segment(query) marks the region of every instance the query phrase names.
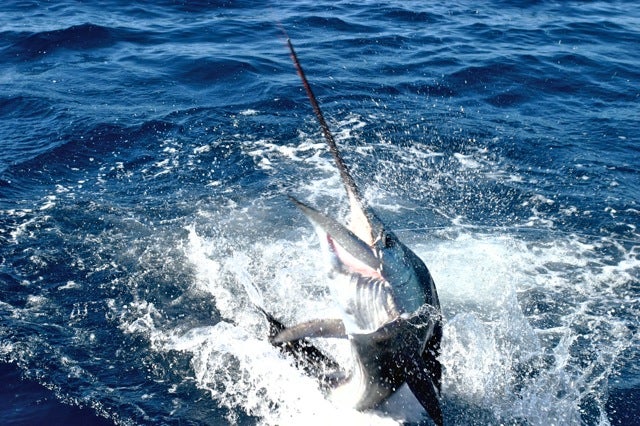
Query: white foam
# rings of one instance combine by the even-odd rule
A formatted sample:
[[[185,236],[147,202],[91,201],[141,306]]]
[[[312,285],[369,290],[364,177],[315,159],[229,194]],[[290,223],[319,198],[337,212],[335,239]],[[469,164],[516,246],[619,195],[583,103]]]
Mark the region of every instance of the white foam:
[[[495,419],[517,419],[532,425],[581,423],[582,401],[595,389],[601,390],[613,369],[614,359],[630,345],[630,332],[624,322],[610,314],[604,316],[591,311],[601,304],[619,305],[625,299],[612,290],[633,280],[633,273],[640,265],[638,259],[631,256],[611,265],[594,266],[594,253],[600,243],[584,241],[570,234],[541,245],[528,243],[507,234],[478,235],[460,234],[457,238],[432,246],[420,248],[419,254],[425,259],[435,277],[444,310],[451,312],[445,324],[441,361],[445,369],[443,385],[444,394],[475,407],[489,407]],[[520,307],[535,292],[550,295],[546,303],[564,304],[562,316],[551,313],[549,320],[540,322],[535,316],[527,318]],[[598,358],[583,369],[584,352],[598,354]],[[606,395],[603,391],[599,401],[602,414]],[[546,325],[542,328],[531,327],[530,320]]]
[[[47,197],[46,195],[44,202],[39,208],[39,210],[44,211],[42,210],[47,210],[54,207],[56,205],[56,201],[57,197],[54,195],[48,195]]]
[[[443,393],[447,405],[457,407],[456,420],[473,423],[474,417],[465,417],[464,412],[487,411],[487,423],[520,421],[533,425],[580,423],[582,399],[609,376],[616,357],[630,344],[629,330],[611,314],[603,317],[589,312],[589,304],[610,299],[607,313],[633,303],[615,290],[631,280],[640,264],[633,250],[617,262],[594,264],[595,253],[604,242],[564,235],[533,244],[502,230],[484,234],[455,226],[455,238],[416,244],[417,235],[406,235],[406,240],[429,265],[438,287],[445,316],[445,326],[441,360],[444,366]],[[266,322],[253,306],[258,303],[288,324],[319,317],[331,317],[334,307],[326,290],[326,280],[313,231],[297,240],[268,240],[247,245],[244,241],[201,236],[191,226],[183,249],[196,274],[192,291],[210,294],[224,320],[214,326],[169,330],[158,330],[160,314],[152,303],[138,301],[128,305],[119,313],[123,331],[148,335],[155,349],[190,352],[196,383],[222,406],[258,417],[263,424],[313,423],[394,424],[407,420],[419,422],[426,415],[406,388],[378,410],[361,413],[329,400],[319,391],[316,382],[303,374],[266,341]],[[540,325],[536,311],[525,315],[522,306],[533,291],[573,300],[560,318]],[[316,343],[346,366],[350,358],[347,342],[327,340]],[[584,361],[576,358],[576,345],[583,347],[599,356],[585,368],[580,367]]]
[[[455,153],[454,156],[458,161],[461,165],[469,169],[476,169],[481,167],[480,163],[474,159],[472,155],[467,155],[460,153]]]
[[[261,424],[324,424],[333,423],[363,425],[381,425],[394,423],[374,413],[361,413],[348,409],[339,409],[325,399],[314,380],[301,374],[289,361],[275,352],[273,347],[264,339],[257,339],[244,329],[222,321],[215,326],[193,330],[184,336],[176,338],[167,346],[172,349],[189,351],[194,355],[192,365],[194,369],[198,386],[209,391],[213,398],[223,406],[232,409],[239,409],[261,419]]]
[[[67,282],[67,283],[58,287],[58,290],[63,290],[76,289],[81,287],[79,284],[72,280],[68,281]]]
[[[193,153],[197,155],[210,152],[212,149],[211,145],[207,144],[205,145],[199,146],[193,149]]]

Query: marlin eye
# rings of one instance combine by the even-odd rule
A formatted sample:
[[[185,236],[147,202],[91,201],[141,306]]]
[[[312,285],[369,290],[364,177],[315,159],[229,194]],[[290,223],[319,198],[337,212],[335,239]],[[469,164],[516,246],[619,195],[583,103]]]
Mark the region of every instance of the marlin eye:
[[[390,248],[394,246],[395,245],[392,237],[390,239],[386,233],[382,233],[380,238],[382,243],[382,246],[386,248]]]

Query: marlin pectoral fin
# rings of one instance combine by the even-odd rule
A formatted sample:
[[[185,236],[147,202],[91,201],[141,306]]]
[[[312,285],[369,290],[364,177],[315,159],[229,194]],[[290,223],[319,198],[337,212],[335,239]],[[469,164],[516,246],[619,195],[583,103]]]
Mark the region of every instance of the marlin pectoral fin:
[[[286,328],[281,331],[270,339],[273,344],[285,343],[294,341],[309,337],[338,338],[347,338],[343,321],[339,319],[320,319],[309,321]]]
[[[380,261],[374,254],[370,246],[355,235],[355,234],[340,223],[292,197],[289,197],[292,201],[305,215],[313,224],[319,227],[352,256],[373,270],[378,270],[380,267]]]
[[[429,364],[425,362],[421,356],[416,355],[407,360],[406,371],[406,382],[414,395],[425,409],[436,425],[443,426],[443,417],[435,385],[432,380],[429,370]]]
[[[345,378],[345,374],[341,370],[339,365],[331,358],[307,341],[303,339],[281,342],[274,342],[274,338],[279,334],[287,330],[285,325],[263,309],[259,308],[265,316],[269,323],[269,337],[271,344],[279,349],[282,353],[292,357],[296,367],[301,369],[310,376],[318,378],[322,387],[327,389],[334,386]]]

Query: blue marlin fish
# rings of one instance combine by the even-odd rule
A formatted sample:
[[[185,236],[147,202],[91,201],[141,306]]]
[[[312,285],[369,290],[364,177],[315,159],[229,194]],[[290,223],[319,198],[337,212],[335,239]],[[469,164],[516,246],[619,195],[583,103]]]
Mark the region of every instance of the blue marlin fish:
[[[344,312],[341,318],[312,320],[288,328],[265,312],[271,326],[270,341],[285,352],[294,355],[298,364],[310,374],[316,375],[331,389],[332,399],[349,399],[355,409],[362,410],[375,408],[406,383],[437,426],[444,423],[439,401],[441,382],[441,365],[438,359],[442,334],[441,312],[435,284],[427,268],[421,259],[395,236],[366,204],[341,156],[333,136],[325,120],[291,43],[287,40],[291,56],[336,164],[347,193],[350,206],[350,217],[347,226],[292,197],[293,202],[313,224],[332,261],[332,269],[340,282],[334,285],[334,293]],[[320,365],[332,369],[339,368],[336,363],[305,340],[312,337],[349,339],[355,365],[349,375],[323,375]]]

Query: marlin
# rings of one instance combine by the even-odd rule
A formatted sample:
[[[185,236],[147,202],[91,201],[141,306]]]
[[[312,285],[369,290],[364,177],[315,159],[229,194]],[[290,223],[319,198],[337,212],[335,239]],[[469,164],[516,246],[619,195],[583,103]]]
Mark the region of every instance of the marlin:
[[[350,215],[347,226],[296,199],[290,198],[314,226],[331,261],[332,274],[336,277],[332,290],[343,311],[341,318],[317,319],[287,327],[265,312],[270,324],[270,342],[285,352],[295,356],[296,364],[302,366],[307,373],[316,375],[331,391],[332,400],[346,401],[357,410],[375,409],[406,383],[436,425],[443,425],[443,417],[439,401],[442,369],[438,359],[442,334],[442,319],[439,300],[434,282],[428,269],[422,260],[390,231],[366,203],[342,157],[296,54],[291,41],[287,39],[290,54],[319,123],[346,190],[350,208]],[[322,375],[320,365],[331,369],[338,368],[337,364],[310,343],[308,338],[346,338],[350,342],[354,363],[350,374]]]

